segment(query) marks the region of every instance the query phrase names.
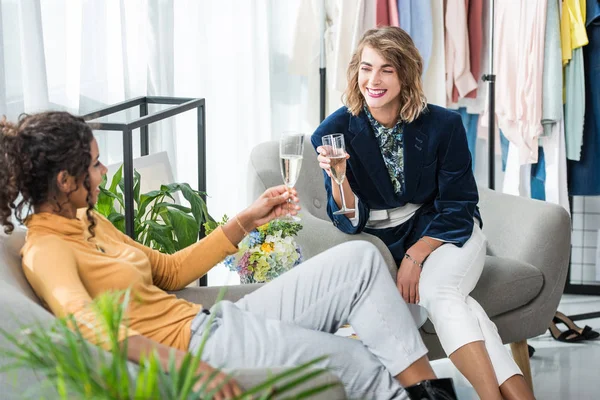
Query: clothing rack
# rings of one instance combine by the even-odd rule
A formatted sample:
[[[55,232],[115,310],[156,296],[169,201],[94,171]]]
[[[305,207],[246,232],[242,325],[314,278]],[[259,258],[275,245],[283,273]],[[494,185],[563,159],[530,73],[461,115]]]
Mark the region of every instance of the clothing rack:
[[[489,59],[489,73],[484,75],[482,79],[488,83],[488,105],[489,109],[488,136],[488,188],[495,190],[495,79],[496,77],[493,71],[494,15],[494,0],[490,0],[489,9],[490,14],[489,35],[490,48]],[[320,1],[321,8],[320,13],[320,66],[319,70],[320,74],[320,121],[322,122],[326,116],[326,70],[325,41],[326,17],[325,1]]]

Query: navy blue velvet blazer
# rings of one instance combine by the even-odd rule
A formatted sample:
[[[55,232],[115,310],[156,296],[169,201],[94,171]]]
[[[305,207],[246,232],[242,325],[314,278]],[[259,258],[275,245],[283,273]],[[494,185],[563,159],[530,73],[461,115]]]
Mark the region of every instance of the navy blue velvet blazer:
[[[423,204],[410,222],[409,239],[403,240],[404,251],[421,237],[428,236],[453,243],[460,247],[471,237],[475,218],[482,222],[477,206],[479,197],[472,169],[471,155],[468,149],[466,133],[459,114],[436,105],[429,105],[418,119],[404,126],[404,155],[405,187],[401,196],[395,193],[376,138],[367,116],[363,111],[357,116],[352,116],[346,107],[340,108],[324,120],[311,137],[311,141],[315,149],[322,144],[322,136],[334,133],[344,133],[346,149],[350,156],[347,166],[347,178],[352,190],[359,199],[359,223],[355,228],[344,215],[334,216],[333,212],[339,210],[332,196],[331,180],[323,170],[324,182],[328,197],[327,213],[334,223],[341,231],[351,234],[363,231],[371,209],[388,209],[402,206],[408,203]],[[393,239],[388,239],[383,241],[390,246]]]

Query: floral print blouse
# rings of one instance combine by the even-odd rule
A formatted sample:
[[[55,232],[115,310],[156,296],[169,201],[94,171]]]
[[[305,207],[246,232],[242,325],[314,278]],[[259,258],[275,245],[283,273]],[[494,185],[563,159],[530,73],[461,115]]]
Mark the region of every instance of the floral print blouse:
[[[371,114],[367,107],[364,107],[364,110],[367,115],[379,144],[381,153],[396,194],[402,194],[404,189],[405,182],[404,167],[404,153],[403,132],[404,124],[400,118],[393,128],[387,128],[378,122]]]

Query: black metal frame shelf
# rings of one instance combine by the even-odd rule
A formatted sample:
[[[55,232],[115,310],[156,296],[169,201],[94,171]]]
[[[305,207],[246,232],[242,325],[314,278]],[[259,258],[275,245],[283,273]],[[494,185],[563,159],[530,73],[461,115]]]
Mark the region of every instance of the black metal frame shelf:
[[[206,149],[205,98],[192,98],[149,96],[142,96],[96,110],[81,117],[89,123],[93,130],[116,131],[122,131],[123,149],[123,157],[124,163],[123,168],[125,192],[125,227],[127,235],[133,238],[134,234],[133,164],[133,131],[140,128],[140,138],[141,156],[149,155],[149,144],[148,125],[166,119],[190,110],[197,109],[198,173],[198,191],[206,193]],[[129,122],[94,122],[96,119],[129,109],[135,107],[139,107],[140,117]],[[170,105],[174,106],[149,115],[148,110],[148,104]],[[206,286],[208,282],[205,275],[200,281],[200,286]],[[204,193],[202,198],[206,201]],[[202,231],[198,234],[202,237]]]
[[[587,283],[571,283],[571,259],[569,263],[564,291],[565,294],[594,295],[600,295],[600,285],[596,285]],[[600,215],[600,213],[586,211],[585,208],[581,211],[574,212],[574,201],[573,196],[569,196],[569,205],[572,217],[576,214],[582,215],[584,223],[583,229],[579,229],[580,231],[587,232],[594,232],[594,230],[586,229],[585,224],[585,217],[592,215]],[[594,312],[572,315],[568,317],[574,321],[596,318],[600,317],[600,311]],[[579,246],[583,252],[588,247],[582,244],[582,246]],[[573,221],[570,229],[573,231]],[[571,244],[571,254],[574,246]]]

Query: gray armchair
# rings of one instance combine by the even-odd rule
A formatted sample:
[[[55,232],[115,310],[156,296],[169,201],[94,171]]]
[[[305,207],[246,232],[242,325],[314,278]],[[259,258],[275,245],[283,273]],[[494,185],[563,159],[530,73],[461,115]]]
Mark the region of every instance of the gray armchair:
[[[514,358],[531,385],[527,339],[540,335],[546,330],[558,306],[566,279],[570,248],[570,216],[562,207],[544,202],[502,194],[488,189],[480,188],[480,208],[484,223],[483,230],[488,240],[487,257],[482,277],[472,294],[496,324],[504,343],[510,343]],[[391,274],[395,279],[397,268],[387,247],[377,237],[364,233],[350,235],[343,233],[333,226],[326,213],[327,202],[322,173],[316,161],[316,154],[307,136],[305,141],[304,158],[301,175],[296,185],[301,200],[303,229],[297,238],[307,259],[338,244],[350,240],[366,240],[375,244],[381,251],[388,264]],[[254,198],[268,187],[282,183],[279,167],[278,142],[264,142],[253,149],[250,160],[249,191]],[[430,360],[446,357],[429,320],[420,330],[429,351]]]

